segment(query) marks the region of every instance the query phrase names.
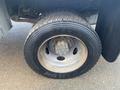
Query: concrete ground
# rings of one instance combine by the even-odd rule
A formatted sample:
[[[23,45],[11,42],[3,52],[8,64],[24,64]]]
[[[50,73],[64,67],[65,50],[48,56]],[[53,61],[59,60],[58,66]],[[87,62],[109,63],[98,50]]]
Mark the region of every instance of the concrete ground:
[[[120,90],[120,57],[118,57],[117,61],[111,64],[107,62],[101,57],[99,61],[95,67],[91,70],[85,74],[76,78],[64,80],[61,80],[49,79],[40,75],[39,75],[30,69],[26,63],[24,58],[23,51],[23,47],[25,39],[29,31],[32,26],[32,24],[26,23],[16,23],[15,25],[9,33],[4,38],[0,40],[0,90]]]

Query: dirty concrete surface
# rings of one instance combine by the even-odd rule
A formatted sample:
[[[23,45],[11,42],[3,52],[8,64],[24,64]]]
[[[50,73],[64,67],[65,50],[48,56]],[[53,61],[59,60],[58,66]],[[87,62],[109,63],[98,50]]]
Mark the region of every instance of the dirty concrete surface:
[[[62,80],[52,79],[47,78],[42,76],[43,75],[39,75],[30,69],[26,63],[24,58],[23,51],[23,47],[25,39],[29,31],[32,26],[32,24],[28,23],[16,23],[12,30],[8,32],[8,33],[4,38],[0,40],[0,90],[120,90],[120,57],[118,57],[117,61],[113,63],[109,63],[104,60],[102,56],[99,60],[99,61],[95,67],[91,70],[85,74],[81,76],[71,79]]]

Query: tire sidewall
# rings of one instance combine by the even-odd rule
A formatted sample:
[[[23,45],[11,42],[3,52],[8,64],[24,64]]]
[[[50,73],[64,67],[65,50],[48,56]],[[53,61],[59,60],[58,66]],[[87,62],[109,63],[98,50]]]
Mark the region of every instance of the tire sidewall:
[[[55,23],[51,23],[38,28],[38,29],[32,32],[27,39],[25,44],[24,49],[25,58],[29,66],[38,73],[39,73],[45,76],[52,78],[58,78],[62,79],[74,77],[82,74],[86,72],[94,66],[98,60],[99,56],[101,51],[100,52],[100,47],[98,47],[99,40],[96,36],[93,31],[85,26],[78,23],[70,22],[53,22]],[[37,56],[39,45],[40,47],[42,43],[49,38],[50,38],[57,35],[64,35],[62,34],[66,35],[70,35],[76,37],[80,39],[84,42],[87,47],[88,51],[88,56],[84,64],[78,69],[74,71],[66,73],[58,73],[52,72],[44,68],[40,63]]]

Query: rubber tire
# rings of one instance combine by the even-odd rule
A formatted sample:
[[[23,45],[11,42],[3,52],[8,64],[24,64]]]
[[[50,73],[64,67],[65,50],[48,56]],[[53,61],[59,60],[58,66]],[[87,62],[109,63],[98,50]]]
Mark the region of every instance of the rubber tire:
[[[59,19],[59,17],[57,17],[58,19],[54,21],[54,19],[47,19],[50,20],[48,21],[47,22],[49,22],[41,25],[41,21],[36,24],[36,26],[34,26],[32,31],[27,38],[25,44],[24,48],[24,52],[25,58],[28,64],[32,69],[38,73],[43,75],[49,78],[59,79],[63,79],[72,78],[80,75],[86,72],[92,68],[97,62],[101,54],[101,43],[99,38],[96,32],[90,28],[86,25],[81,24],[82,20],[81,22],[77,22],[80,20],[72,18],[71,20],[66,20],[70,18],[67,17],[67,19],[64,15],[63,19]],[[71,35],[76,37],[82,40],[86,45],[88,49],[88,56],[86,62],[78,69],[74,71],[67,73],[58,73],[52,72],[46,69],[39,63],[37,55],[38,49],[41,44],[47,39],[53,36],[58,35],[63,35],[61,34]],[[74,17],[78,17],[74,15]],[[56,17],[55,15],[54,18]],[[45,21],[46,22],[46,19]]]

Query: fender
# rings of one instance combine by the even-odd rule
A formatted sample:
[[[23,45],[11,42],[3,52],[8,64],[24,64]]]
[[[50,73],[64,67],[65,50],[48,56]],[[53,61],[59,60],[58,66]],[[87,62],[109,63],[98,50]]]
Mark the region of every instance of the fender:
[[[120,52],[120,0],[103,0],[101,3],[102,6],[100,8],[99,16],[96,28],[96,30],[101,40],[103,49],[102,52],[103,57],[108,61],[111,62],[115,61]]]

